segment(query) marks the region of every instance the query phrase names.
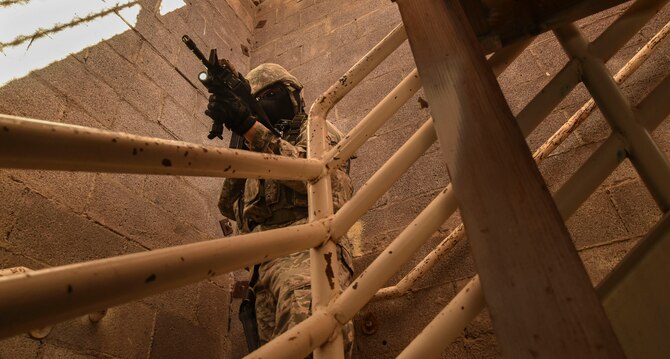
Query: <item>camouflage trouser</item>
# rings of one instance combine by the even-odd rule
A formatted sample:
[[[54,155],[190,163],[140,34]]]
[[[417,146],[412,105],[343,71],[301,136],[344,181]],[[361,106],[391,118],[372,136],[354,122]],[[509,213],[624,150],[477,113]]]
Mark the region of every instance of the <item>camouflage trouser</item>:
[[[265,343],[286,331],[300,322],[308,318],[311,313],[310,268],[309,250],[263,263],[259,268],[259,279],[254,288],[256,295],[256,314],[261,343]],[[354,333],[353,323],[349,322],[343,329],[346,357],[350,358],[353,347]],[[347,264],[341,264],[339,271],[340,285],[345,289],[353,277]],[[340,252],[340,263],[343,263],[343,256]],[[342,248],[338,248],[339,253]]]

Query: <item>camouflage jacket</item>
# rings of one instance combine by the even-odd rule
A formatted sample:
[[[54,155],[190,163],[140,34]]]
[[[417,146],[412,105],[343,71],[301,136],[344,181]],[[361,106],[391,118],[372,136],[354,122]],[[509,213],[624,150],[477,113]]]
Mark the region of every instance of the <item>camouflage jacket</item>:
[[[239,233],[246,233],[287,226],[303,219],[307,218],[307,197],[306,182],[296,181],[261,179],[251,179],[224,179],[223,186],[218,205],[221,212],[224,216],[236,222]],[[278,138],[263,126],[259,126],[252,140],[246,142],[249,149],[253,151],[276,154],[285,156],[305,158],[307,145],[306,130],[307,121],[303,121],[299,135],[292,141]],[[331,174],[333,198],[333,205],[335,212],[351,197],[353,190],[351,179],[342,169],[338,169]],[[339,141],[341,136],[329,130],[328,139],[332,147]]]

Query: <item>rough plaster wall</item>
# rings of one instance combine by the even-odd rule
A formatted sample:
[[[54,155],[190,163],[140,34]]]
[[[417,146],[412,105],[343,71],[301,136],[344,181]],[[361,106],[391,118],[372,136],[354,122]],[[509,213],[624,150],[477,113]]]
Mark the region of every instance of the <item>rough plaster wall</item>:
[[[396,5],[386,0],[267,0],[258,7],[251,59],[251,67],[264,62],[277,62],[293,72],[305,85],[305,97],[309,104],[401,21]],[[598,283],[659,217],[660,213],[630,164],[626,161],[567,223],[578,250],[594,283]],[[404,298],[371,304],[364,309],[364,313],[371,313],[377,321],[377,333],[367,336],[360,331],[361,315],[358,319],[358,358],[393,358],[464,285],[476,270],[466,241],[462,241],[417,285],[415,291]],[[364,217],[356,262],[359,273],[449,182],[437,144],[427,152]],[[499,79],[513,112],[517,113],[567,61],[554,37],[547,34],[538,38],[531,46]],[[405,44],[369,76],[367,81],[336,106],[328,118],[343,130],[349,130],[414,67],[409,46]],[[422,109],[419,100],[426,97],[420,91],[360,150],[352,165],[352,175],[358,188],[428,117],[428,109]],[[610,133],[600,113],[594,113],[589,120],[540,166],[550,189],[554,192]],[[444,354],[444,358],[499,357],[489,315],[483,314],[476,319]],[[670,71],[670,41],[666,41],[657,52],[622,88],[634,104]],[[536,149],[577,109],[589,98],[581,85],[562,102],[528,139],[530,150]],[[617,70],[670,18],[670,6],[662,11],[607,64],[610,69]],[[590,40],[596,37],[629,3],[583,20],[578,23]],[[459,223],[457,215],[446,222],[426,247],[387,284],[394,284]],[[670,120],[666,122],[653,134],[666,154],[670,153]]]
[[[189,34],[204,50],[215,47],[243,73],[249,69],[248,48],[253,27],[254,6],[250,0],[217,0],[191,1],[184,7],[164,16],[158,15],[158,0],[145,0],[137,22],[134,28],[0,88],[0,113],[121,131],[142,135],[222,146],[228,143],[223,141],[211,142],[206,139],[210,122],[203,114],[207,94],[195,77],[203,67],[180,41],[182,34]],[[36,269],[222,237],[215,206],[221,180],[200,178],[37,171],[0,170],[0,268],[24,266]],[[227,275],[110,309],[100,324],[92,324],[84,317],[55,325],[50,335],[40,342],[23,335],[0,341],[0,358],[43,358],[106,357],[112,358],[225,357],[231,344],[226,335],[229,323],[229,293],[230,279]]]

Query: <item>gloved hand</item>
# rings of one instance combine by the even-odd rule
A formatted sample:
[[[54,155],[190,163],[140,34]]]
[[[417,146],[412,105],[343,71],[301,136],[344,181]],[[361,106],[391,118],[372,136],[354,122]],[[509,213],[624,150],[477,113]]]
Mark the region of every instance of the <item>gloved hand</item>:
[[[235,97],[227,94],[215,93],[210,95],[207,109],[204,113],[211,118],[215,122],[213,128],[222,123],[229,129],[241,136],[243,136],[254,124],[257,120],[252,115],[247,105]]]

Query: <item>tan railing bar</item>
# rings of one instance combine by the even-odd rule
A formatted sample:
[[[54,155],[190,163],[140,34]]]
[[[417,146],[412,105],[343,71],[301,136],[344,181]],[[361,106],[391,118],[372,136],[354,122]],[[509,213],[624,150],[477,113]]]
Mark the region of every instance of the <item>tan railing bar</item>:
[[[561,44],[568,55],[582,62],[584,83],[593,96],[605,118],[613,129],[622,136],[627,144],[627,154],[642,179],[664,213],[670,208],[670,163],[651,137],[650,133],[634,118],[634,114],[628,101],[619,89],[602,60],[594,56],[588,48],[588,43],[576,26],[571,24],[560,27],[554,31]]]
[[[446,189],[438,195],[354,281],[341,295],[333,300],[322,312],[326,316],[336,319],[340,326],[348,322],[369,300],[375,293],[431,236],[455,209],[457,205],[452,191]],[[288,345],[297,338],[303,343],[316,331],[323,325],[321,321],[305,321],[300,323],[251,354],[246,358],[299,358],[307,356],[312,349],[318,346],[320,342],[314,342],[309,346],[295,346],[279,355],[276,348]]]
[[[294,180],[308,180],[319,176],[325,170],[319,161],[209,146],[201,146],[189,143],[121,133],[80,126],[35,120],[19,117],[0,114],[0,167],[8,168],[151,174],[240,178],[268,178]]]
[[[411,287],[464,237],[464,229],[462,224],[455,229],[406,275],[394,286],[383,288],[376,294],[373,300],[387,299],[401,296],[407,293]],[[533,157],[538,165],[546,158],[582,123],[586,120],[595,108],[595,101],[590,99],[566,121],[564,125],[558,130],[539,148],[535,152]],[[614,77],[616,83],[621,84],[637,70],[649,57],[670,31],[670,21],[636,53],[617,73]]]
[[[332,234],[334,238],[338,238],[345,234],[354,223],[397,181],[409,168],[436,140],[435,134],[432,123],[432,119],[428,119],[412,136],[401,148],[396,151],[393,155],[356,193],[334,216],[332,224]]]
[[[623,150],[623,144],[618,136],[612,134],[590,157],[554,196],[559,211],[566,221],[577,209],[617,167],[626,158],[615,155]],[[465,313],[455,314],[452,310],[451,302],[414,340],[422,343],[428,338],[433,338],[436,332],[441,333],[440,340],[436,341],[431,340],[431,353],[441,353],[462,331],[476,316],[484,308],[483,295],[479,281],[479,276],[475,276],[468,286],[462,289],[452,300],[469,309]],[[652,130],[657,127],[670,112],[670,103],[667,99],[667,94],[670,90],[670,75],[660,84],[641,102],[638,113],[644,112],[645,116],[639,117],[648,129]],[[412,353],[416,353],[414,344],[410,344]]]
[[[288,227],[260,233],[255,233],[102,259],[81,263],[45,269],[9,277],[0,277],[0,319],[0,338],[4,338],[95,311],[124,303],[253,265],[271,259],[280,257],[321,244],[329,237],[328,219],[318,222]]]
[[[637,0],[602,33],[594,41],[590,46],[592,53],[604,61],[608,60],[622,47],[666,4],[668,0]],[[531,133],[551,112],[560,102],[581,80],[581,64],[576,60],[570,60],[559,73],[554,76],[550,81],[524,108],[517,116],[517,122],[524,133]]]

